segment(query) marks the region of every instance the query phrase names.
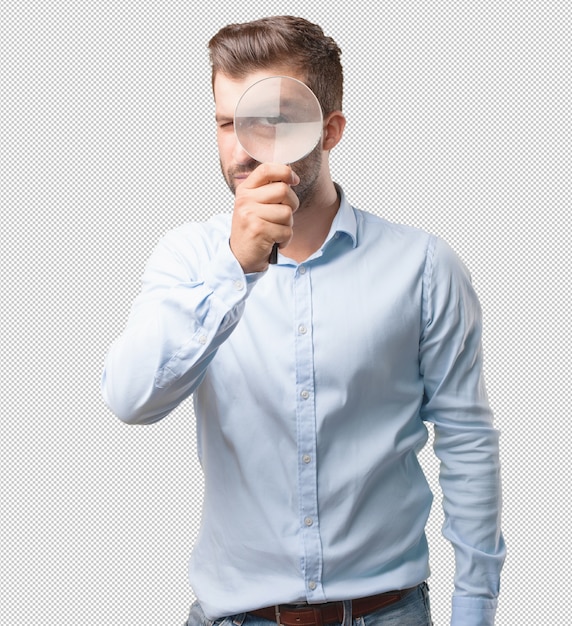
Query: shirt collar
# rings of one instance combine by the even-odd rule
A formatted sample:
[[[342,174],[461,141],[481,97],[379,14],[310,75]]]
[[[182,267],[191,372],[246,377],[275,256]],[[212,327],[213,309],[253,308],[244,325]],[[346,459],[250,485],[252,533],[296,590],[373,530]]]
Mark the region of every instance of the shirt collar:
[[[335,183],[336,190],[340,199],[340,205],[332,224],[330,230],[322,248],[326,246],[331,239],[340,233],[345,233],[352,239],[352,247],[356,248],[357,242],[357,225],[355,213],[348,201],[343,190],[339,185]]]
[[[322,246],[307,259],[303,263],[307,263],[320,257],[329,246],[336,240],[340,239],[340,235],[344,234],[348,236],[352,243],[352,248],[357,247],[357,222],[354,210],[349,203],[346,198],[342,188],[336,183],[334,183],[340,201],[340,205],[331,225],[330,230]],[[287,257],[283,257],[279,251],[278,264],[292,264],[292,261]]]

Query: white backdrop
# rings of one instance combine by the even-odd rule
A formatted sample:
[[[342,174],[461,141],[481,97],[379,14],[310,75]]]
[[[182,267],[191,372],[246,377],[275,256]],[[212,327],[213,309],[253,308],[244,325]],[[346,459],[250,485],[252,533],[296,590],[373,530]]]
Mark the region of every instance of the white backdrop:
[[[569,612],[570,545],[566,513],[570,436],[570,290],[571,128],[572,24],[568,2],[364,0],[353,5],[315,0],[251,0],[244,9],[229,0],[214,2],[119,0],[3,2],[0,23],[1,375],[2,379],[0,455],[1,507],[0,623],[10,626],[39,623],[51,626],[182,626],[193,596],[186,579],[186,564],[198,526],[202,480],[195,458],[194,425],[190,401],[161,423],[147,428],[124,426],[104,407],[97,388],[105,351],[122,328],[145,262],[161,234],[184,221],[231,209],[231,200],[218,169],[206,43],[226,23],[283,13],[298,14],[318,23],[342,46],[346,80],[347,135],[332,155],[334,174],[355,206],[431,231],[447,239],[469,266],[484,309],[486,375],[491,400],[501,432],[505,500],[504,530],[508,547],[497,625],[562,624]],[[452,575],[451,548],[440,538],[441,510],[432,451],[428,445],[422,457],[436,496],[429,528],[433,574],[430,583],[436,625],[448,624]]]

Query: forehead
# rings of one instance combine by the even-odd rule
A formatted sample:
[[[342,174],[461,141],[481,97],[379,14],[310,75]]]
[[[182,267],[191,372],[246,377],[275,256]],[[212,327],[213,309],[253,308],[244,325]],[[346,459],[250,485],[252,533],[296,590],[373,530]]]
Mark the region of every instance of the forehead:
[[[273,67],[249,73],[243,77],[239,78],[234,78],[219,72],[215,76],[213,86],[216,114],[217,118],[222,117],[232,118],[237,104],[244,92],[253,84],[261,79],[276,76],[289,76],[305,82],[305,78],[300,72],[287,67]]]

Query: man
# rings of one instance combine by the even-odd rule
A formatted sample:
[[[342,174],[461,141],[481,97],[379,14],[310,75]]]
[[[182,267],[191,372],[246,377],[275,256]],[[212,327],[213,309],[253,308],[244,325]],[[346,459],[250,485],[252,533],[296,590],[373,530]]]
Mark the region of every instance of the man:
[[[145,424],[158,421],[193,393],[205,490],[201,528],[190,564],[190,579],[197,597],[187,624],[195,626],[230,616],[235,623],[268,626],[270,619],[286,626],[360,622],[367,624],[431,624],[426,580],[430,573],[424,528],[433,499],[416,457],[428,438],[424,421],[433,422],[446,518],[444,533],[454,546],[457,561],[451,623],[464,626],[493,624],[505,547],[501,534],[498,441],[482,378],[480,308],[465,267],[444,242],[422,231],[393,224],[350,206],[342,190],[330,177],[329,154],[343,136],[341,50],[319,27],[294,17],[276,17],[224,28],[210,41],[219,153],[223,174],[235,197],[233,214],[214,217],[205,223],[189,223],[167,234],[152,254],[125,330],[108,352],[102,384],[105,401],[126,423]],[[244,89],[263,77],[285,74],[305,82],[316,94],[324,113],[322,141],[308,157],[290,166],[255,162],[238,144],[233,127],[233,111]],[[268,262],[274,242],[281,248],[276,265]]]

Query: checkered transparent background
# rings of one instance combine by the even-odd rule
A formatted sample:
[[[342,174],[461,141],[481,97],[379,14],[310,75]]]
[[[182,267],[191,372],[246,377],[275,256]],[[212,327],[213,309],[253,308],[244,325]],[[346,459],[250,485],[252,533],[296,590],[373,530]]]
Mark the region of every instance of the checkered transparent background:
[[[161,234],[184,221],[230,210],[233,203],[218,171],[206,42],[225,23],[285,12],[283,2],[252,0],[245,9],[225,0],[209,7],[182,1],[124,1],[5,3],[0,16],[0,177],[2,432],[0,443],[1,623],[98,626],[182,624],[192,596],[184,570],[199,524],[202,482],[196,459],[191,403],[186,403],[160,424],[144,428],[123,426],[104,407],[97,388],[105,351],[123,326],[145,262]],[[508,549],[497,624],[563,624],[567,607],[570,542],[567,530],[570,427],[569,216],[571,200],[570,19],[566,2],[364,2],[353,6],[294,0],[285,9],[319,23],[342,46],[346,80],[347,135],[332,155],[333,173],[355,206],[443,235],[468,264],[484,310],[485,375],[501,433],[505,501],[504,528]],[[441,514],[436,462],[428,445],[421,456],[436,498],[428,530],[433,574],[430,581],[435,624],[448,624],[453,552],[440,536]]]

